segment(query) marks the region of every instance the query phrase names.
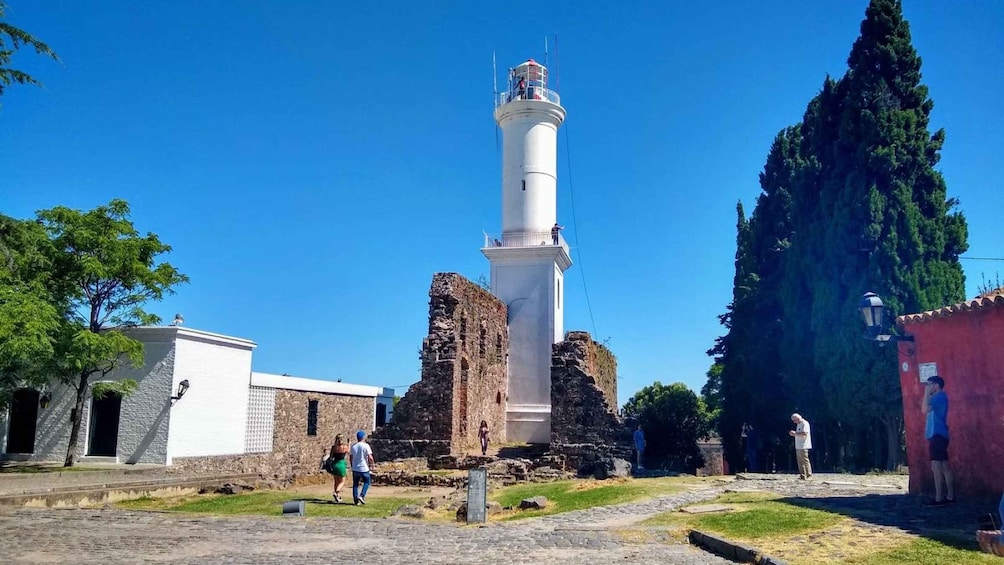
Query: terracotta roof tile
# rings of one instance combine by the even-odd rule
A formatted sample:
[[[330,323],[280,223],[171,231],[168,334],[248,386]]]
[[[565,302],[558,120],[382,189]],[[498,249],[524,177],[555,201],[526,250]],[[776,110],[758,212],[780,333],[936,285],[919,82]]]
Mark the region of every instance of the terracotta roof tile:
[[[915,323],[927,321],[936,318],[949,316],[958,313],[970,311],[984,308],[999,307],[1004,308],[1004,294],[991,294],[989,295],[982,295],[974,299],[947,306],[934,310],[900,316],[896,320],[897,324],[908,323]]]

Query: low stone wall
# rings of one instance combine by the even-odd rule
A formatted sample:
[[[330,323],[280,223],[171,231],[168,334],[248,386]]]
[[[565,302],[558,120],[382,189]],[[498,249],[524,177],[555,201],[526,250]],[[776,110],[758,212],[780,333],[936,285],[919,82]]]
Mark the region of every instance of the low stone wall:
[[[281,454],[273,453],[261,453],[259,454],[246,454],[215,456],[175,458],[170,466],[166,468],[166,472],[172,474],[203,475],[228,475],[257,474],[261,480],[274,486],[286,486],[291,483],[294,477],[289,466]]]
[[[616,458],[632,461],[633,451],[630,445],[624,443],[606,444],[599,444],[585,443],[583,444],[570,444],[552,445],[551,457],[560,457],[561,468],[568,471],[575,471],[582,467],[584,463],[589,463],[606,458]]]
[[[386,439],[379,437],[378,433],[367,440],[373,450],[374,460],[379,461],[389,461],[400,459],[421,457],[426,459],[451,454],[451,442],[444,440],[418,440],[396,439]]]

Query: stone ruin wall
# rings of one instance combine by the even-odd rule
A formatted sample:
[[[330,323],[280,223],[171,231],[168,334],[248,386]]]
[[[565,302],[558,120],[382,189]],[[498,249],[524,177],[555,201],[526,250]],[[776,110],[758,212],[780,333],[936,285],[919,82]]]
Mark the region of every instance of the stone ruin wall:
[[[592,340],[587,332],[568,332],[564,341],[552,346],[551,391],[551,449],[557,452],[568,451],[574,445],[588,444],[601,447],[605,450],[624,443],[629,438],[626,429],[617,414],[616,369],[616,358],[606,347]]]
[[[337,434],[343,434],[348,443],[354,443],[356,430],[368,430],[372,427],[375,410],[375,398],[367,397],[281,389],[275,389],[275,406],[271,452],[198,457],[183,457],[174,459],[170,468],[172,472],[203,474],[257,474],[266,481],[282,486],[311,476],[322,479],[328,476],[320,470],[320,461],[330,448]],[[308,403],[313,400],[318,401],[316,435],[308,435]]]
[[[421,380],[412,386],[396,405],[392,421],[373,435],[371,443],[378,458],[382,460],[404,457],[464,454],[478,449],[478,429],[481,419],[487,422],[493,438],[505,438],[505,411],[507,387],[507,369],[508,339],[506,306],[482,287],[455,273],[436,273],[430,289],[429,333],[424,339],[420,356],[422,369]]]

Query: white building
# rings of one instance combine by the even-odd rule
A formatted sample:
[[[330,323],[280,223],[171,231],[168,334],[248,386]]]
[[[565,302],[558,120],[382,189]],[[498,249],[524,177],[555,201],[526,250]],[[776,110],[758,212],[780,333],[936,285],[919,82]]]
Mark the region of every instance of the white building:
[[[566,115],[557,93],[549,89],[547,68],[529,59],[509,72],[508,90],[497,97],[494,116],[503,133],[502,196],[502,236],[487,236],[482,251],[491,263],[491,292],[507,305],[509,318],[509,384],[506,421],[508,442],[550,443],[550,389],[551,345],[563,340],[563,274],[572,264],[568,246],[557,227],[557,132]]]
[[[393,389],[336,382],[251,373],[254,341],[175,326],[159,327],[139,327],[128,330],[129,336],[144,343],[144,366],[116,370],[103,380],[134,379],[139,387],[130,395],[109,394],[99,397],[89,391],[84,404],[77,454],[85,461],[129,463],[171,464],[175,458],[211,457],[271,451],[275,416],[275,390],[290,390],[368,399],[372,406],[369,429],[376,429],[379,411],[383,420],[389,419],[393,403]],[[70,436],[70,416],[76,392],[69,386],[55,386],[46,392],[23,388],[15,393],[11,407],[0,415],[0,458],[39,461],[63,461]]]

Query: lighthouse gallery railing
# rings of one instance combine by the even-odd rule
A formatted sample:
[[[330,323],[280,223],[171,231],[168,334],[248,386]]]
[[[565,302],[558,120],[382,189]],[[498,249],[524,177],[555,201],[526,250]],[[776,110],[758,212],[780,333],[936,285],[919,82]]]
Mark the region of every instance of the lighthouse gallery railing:
[[[528,247],[551,246],[561,246],[570,257],[570,251],[569,246],[560,233],[554,234],[549,231],[547,232],[522,232],[502,234],[502,237],[485,234],[485,248],[507,248]]]

